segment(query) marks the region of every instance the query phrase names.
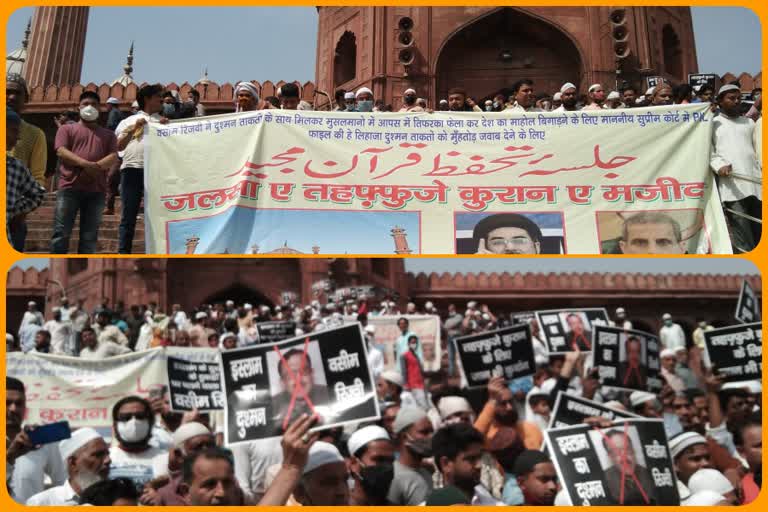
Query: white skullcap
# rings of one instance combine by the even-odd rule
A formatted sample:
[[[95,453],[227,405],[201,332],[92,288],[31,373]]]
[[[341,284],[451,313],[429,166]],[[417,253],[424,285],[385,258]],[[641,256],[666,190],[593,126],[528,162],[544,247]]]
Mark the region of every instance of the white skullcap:
[[[28,303],[28,307],[32,306],[36,306],[37,305],[35,301],[29,301]]]
[[[625,309],[623,307],[619,307],[615,309],[616,314],[621,314],[626,313]]]
[[[357,98],[361,95],[367,93],[373,95],[372,90],[366,87],[362,87],[358,89],[355,94],[355,98]]]
[[[59,307],[53,307],[52,310],[53,313],[60,312],[61,310],[61,308]]]
[[[67,459],[71,456],[78,450],[90,442],[96,439],[103,439],[101,435],[93,428],[80,428],[72,433],[70,438],[62,441],[59,445],[59,449],[62,459],[66,463]]]
[[[562,93],[558,91],[559,92],[555,92],[553,96],[553,101],[561,101],[561,95]]]
[[[181,425],[172,435],[172,441],[173,447],[180,447],[188,440],[194,437],[204,435],[211,435],[211,431],[201,423],[197,422],[189,422]]]
[[[635,100],[635,104],[640,104],[644,102],[645,100],[645,95],[642,95]]]
[[[740,89],[737,85],[731,84],[726,84],[721,87],[718,91],[717,97],[727,92],[732,91],[740,91]]]
[[[467,308],[472,309],[473,309],[477,306],[477,302],[475,301],[469,301],[467,304]]]
[[[752,381],[748,381],[732,382],[724,383],[721,387],[722,390],[737,389],[744,389],[753,394],[758,394],[762,393],[762,386],[760,381],[754,380]]]
[[[237,335],[235,333],[231,332],[225,332],[221,335],[220,340],[222,342],[229,338],[233,338],[237,339]]]
[[[610,408],[620,410],[626,411],[626,407],[620,402],[616,400],[610,400],[612,401],[605,402],[603,405]]]
[[[12,334],[8,333],[6,333],[6,341],[9,342],[13,342],[14,340],[14,336]]]
[[[344,462],[344,460],[339,451],[333,444],[321,441],[316,441],[310,448],[307,462],[303,470],[302,474],[305,475],[322,466],[335,463]]]
[[[425,304],[425,309],[432,309],[434,306],[433,302],[429,301],[428,300]]]
[[[721,472],[715,469],[703,468],[697,471],[689,478],[688,487],[693,494],[706,490],[710,490],[722,495],[726,494],[733,491],[734,487],[728,478],[724,476]]]
[[[234,305],[234,301],[230,300],[227,300],[226,303],[226,305],[230,305],[228,306]]]
[[[416,92],[413,88],[409,88],[405,90],[403,94],[405,95],[409,93],[416,94]]]
[[[446,104],[449,102],[445,99],[443,99],[439,101],[439,104]]]
[[[344,99],[347,100],[351,99],[355,99],[355,93],[350,91],[351,92],[346,92],[344,95]]]
[[[369,324],[365,326],[364,331],[369,334],[375,334],[376,329],[374,328],[376,327],[371,324]]]
[[[113,97],[109,97],[106,102],[108,104],[119,105],[119,101],[117,98]]]
[[[599,88],[602,88],[602,85],[598,83],[594,84],[593,84],[589,87],[588,92],[590,92],[590,93]]]
[[[207,313],[203,311],[199,311],[201,312],[197,312],[195,316],[195,319],[203,319],[208,317]]]
[[[611,91],[607,96],[606,100],[616,100],[620,99],[620,96],[618,92],[616,91]]]
[[[392,370],[386,370],[381,372],[380,377],[386,381],[397,385],[401,387],[403,386],[403,379],[400,373],[396,371]]]
[[[563,488],[556,494],[555,499],[553,505],[556,506],[572,506],[572,503],[568,494],[567,489]]]
[[[391,307],[395,307],[396,305],[397,304],[393,301],[389,301],[388,306]]]
[[[493,104],[492,99],[491,101],[490,99],[485,101],[485,105],[491,105]]]
[[[243,306],[245,310],[251,310],[253,309],[253,305],[249,303],[245,303]]]
[[[660,353],[660,358],[672,357],[676,357],[676,351],[668,348],[664,348]]]
[[[672,319],[672,318],[671,314],[667,313],[664,313],[662,317],[663,320],[667,320]]]
[[[561,94],[565,92],[567,90],[573,88],[571,89],[576,89],[576,87],[573,83],[567,82],[561,86],[560,91]]]
[[[139,106],[138,101],[134,100],[131,105],[132,108],[139,108]]]
[[[653,400],[657,398],[655,394],[649,392],[643,391],[635,391],[630,394],[630,403],[634,408],[648,401]]]
[[[645,93],[645,96],[652,96],[654,93],[656,89],[656,86],[652,86],[647,89]]]
[[[467,412],[472,413],[473,411],[469,403],[465,398],[458,396],[445,396],[438,401],[437,408],[442,419],[446,419],[452,415],[461,412]]]
[[[553,378],[550,378],[541,383],[541,389],[542,393],[549,395],[552,391],[557,383],[557,379]]]
[[[714,491],[708,490],[705,490],[692,494],[680,504],[684,506],[714,506],[724,501],[723,496]]]
[[[263,305],[259,307],[262,312],[269,312],[270,310],[269,306]]]
[[[398,434],[420,420],[427,418],[427,414],[423,409],[413,406],[402,407],[398,412],[393,423],[393,433]]]
[[[246,81],[242,81],[244,82],[240,82],[235,86],[234,93],[235,101],[237,98],[237,96],[240,91],[247,91],[253,97],[255,101],[259,101],[259,94],[257,89],[253,83]]]
[[[385,429],[376,425],[370,425],[354,432],[350,437],[347,443],[348,450],[350,455],[354,455],[362,448],[371,442],[377,440],[390,440],[389,435]]]
[[[689,447],[699,444],[707,444],[706,438],[700,434],[693,432],[684,432],[672,437],[669,441],[669,446],[672,457],[674,459]]]

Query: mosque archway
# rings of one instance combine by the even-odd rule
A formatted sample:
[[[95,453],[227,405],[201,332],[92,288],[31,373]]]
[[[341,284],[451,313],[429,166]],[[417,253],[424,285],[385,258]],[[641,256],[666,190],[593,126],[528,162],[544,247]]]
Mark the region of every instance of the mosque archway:
[[[500,8],[484,15],[460,28],[446,40],[438,56],[435,73],[437,99],[446,98],[448,89],[461,86],[473,97],[478,100],[491,97],[499,91],[508,96],[511,85],[519,79],[528,78],[534,80],[534,90],[538,92],[556,92],[564,82],[570,81],[579,84],[583,71],[582,59],[579,50],[569,36],[552,24],[514,8]]]

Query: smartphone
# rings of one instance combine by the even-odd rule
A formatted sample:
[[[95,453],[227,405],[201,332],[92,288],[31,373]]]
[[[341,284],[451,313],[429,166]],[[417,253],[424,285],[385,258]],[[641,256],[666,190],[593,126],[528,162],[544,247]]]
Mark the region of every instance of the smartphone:
[[[71,437],[71,431],[68,421],[61,421],[40,426],[30,430],[27,433],[32,444],[37,445],[42,445],[57,442]]]

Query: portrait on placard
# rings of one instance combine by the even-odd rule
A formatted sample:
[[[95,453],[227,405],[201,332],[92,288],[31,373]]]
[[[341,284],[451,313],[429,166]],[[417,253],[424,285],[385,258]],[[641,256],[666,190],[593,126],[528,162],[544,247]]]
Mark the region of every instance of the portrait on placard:
[[[455,213],[456,254],[563,254],[567,252],[563,216],[562,212],[508,212],[499,213]]]
[[[682,209],[676,210],[668,209],[666,210],[620,211],[597,211],[596,218],[601,254],[661,254],[665,255],[688,254],[708,254],[712,253],[709,233],[705,223],[703,209]]]

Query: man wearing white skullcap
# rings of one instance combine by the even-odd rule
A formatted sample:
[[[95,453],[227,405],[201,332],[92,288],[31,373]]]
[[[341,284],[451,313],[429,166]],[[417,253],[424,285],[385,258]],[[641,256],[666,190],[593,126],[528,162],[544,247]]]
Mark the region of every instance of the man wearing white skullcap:
[[[417,95],[416,91],[412,88],[407,88],[403,94],[403,98],[404,106],[400,108],[399,112],[422,112],[425,110],[417,104]]]
[[[356,111],[361,112],[373,112],[374,100],[373,92],[367,87],[360,87],[355,93],[356,107]]]
[[[555,110],[559,108],[562,104],[561,93],[557,90],[552,97],[552,109]]]
[[[588,90],[588,104],[582,108],[585,110],[599,110],[603,108],[603,104],[606,98],[606,94],[604,89],[602,85],[597,83],[590,86]]]
[[[716,492],[732,505],[736,506],[741,504],[735,488],[729,479],[720,472],[714,469],[706,468],[702,468],[691,476],[687,486],[691,493],[695,494],[707,490]]]
[[[170,479],[166,485],[155,490],[150,486],[146,486],[140,500],[140,505],[169,506],[178,506],[185,505],[184,496],[179,488],[182,481],[181,469],[185,458],[216,446],[215,439],[212,432],[204,425],[198,422],[189,422],[181,425],[172,435],[172,444],[169,453],[157,455],[153,460],[153,470],[154,478],[169,475]]]
[[[258,91],[254,84],[248,81],[242,81],[235,86],[234,93],[234,99],[236,107],[236,112],[241,112],[258,110],[259,102],[260,99]]]
[[[469,403],[464,397],[456,396],[444,396],[438,401],[437,406],[442,422],[442,426],[462,422],[472,425],[475,419],[474,411]]]
[[[72,433],[71,438],[65,440],[60,443],[59,449],[67,470],[68,478],[62,485],[40,492],[27,500],[26,504],[32,506],[52,506],[75,505],[79,504],[79,495],[92,484],[108,478],[110,470],[110,456],[107,444],[98,432],[91,428],[81,428]]]
[[[685,334],[681,326],[673,321],[672,316],[668,313],[664,313],[662,317],[663,325],[659,332],[659,337],[663,348],[666,348],[674,351],[679,347],[685,348],[686,344],[686,339]]]
[[[762,219],[762,169],[758,162],[754,141],[755,121],[741,114],[741,93],[738,85],[728,84],[720,87],[716,98],[720,114],[712,119],[714,131],[710,163],[711,170],[719,176],[718,187],[729,225],[734,252],[748,252],[757,246],[761,233],[761,224],[745,218],[739,214],[751,216],[758,219]]]
[[[295,499],[303,506],[346,506],[349,502],[349,490],[347,482],[347,468],[343,458],[337,448],[332,444],[321,441],[317,441],[311,446],[307,462],[302,473],[302,477],[294,492]]]
[[[626,311],[623,307],[619,307],[615,309],[616,317],[616,325],[621,328],[625,330],[629,330],[633,329],[633,325],[631,321],[627,317]]]
[[[350,437],[347,443],[348,450],[350,455],[350,468],[354,473],[359,473],[362,468],[379,465],[391,465],[394,461],[394,445],[387,432],[384,428],[376,425],[371,425],[362,428],[354,432]]]
[[[690,477],[697,471],[703,468],[712,468],[707,440],[703,435],[691,431],[681,433],[671,438],[668,443],[678,479],[686,486]]]
[[[669,348],[665,348],[660,352],[661,374],[664,378],[669,386],[677,393],[683,392],[685,389],[685,385],[682,379],[676,374],[677,358],[677,354],[675,350]]]
[[[563,84],[560,91],[561,106],[554,110],[557,112],[572,111],[578,110],[577,105],[578,98],[577,95],[577,89],[575,85],[569,82]]]
[[[423,503],[432,489],[432,475],[422,465],[424,459],[432,455],[431,441],[434,430],[432,424],[427,415],[422,409],[415,407],[402,407],[397,414],[393,426],[399,457],[394,464],[394,476],[388,496],[388,501],[393,505],[409,505],[414,506]]]
[[[621,97],[618,91],[611,91],[606,97],[605,102],[603,106],[604,109],[617,109],[622,107]]]
[[[376,346],[375,339],[375,327],[371,324],[367,324],[364,329],[364,333],[367,344],[367,353],[368,351],[367,359],[369,367],[375,380],[384,370],[385,360],[383,352]]]

